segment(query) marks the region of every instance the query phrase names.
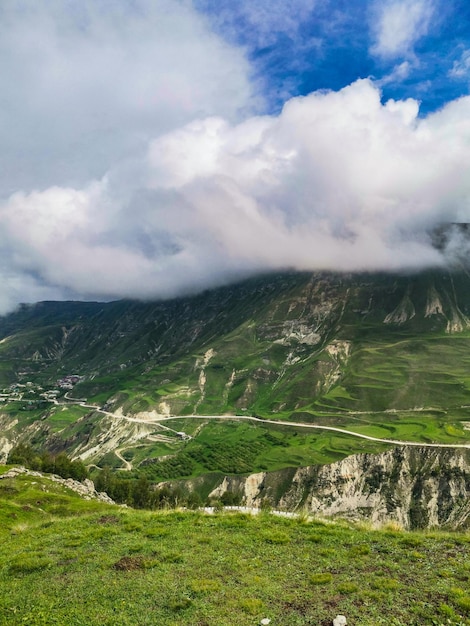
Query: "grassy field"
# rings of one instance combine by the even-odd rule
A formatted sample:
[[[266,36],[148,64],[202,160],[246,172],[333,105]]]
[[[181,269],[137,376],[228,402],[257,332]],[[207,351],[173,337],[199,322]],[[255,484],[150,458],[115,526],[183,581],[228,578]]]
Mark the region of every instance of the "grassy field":
[[[213,515],[188,511],[144,512],[85,501],[44,478],[23,478],[0,480],[0,625],[137,626],[151,625],[252,626],[267,616],[274,626],[329,626],[338,612],[347,616],[349,626],[390,626],[470,625],[470,538],[468,534],[408,533],[392,528],[374,531],[344,523],[279,518],[265,511],[257,516],[224,512]]]
[[[332,410],[358,410],[375,412],[389,409],[404,410],[415,407],[434,407],[446,410],[456,410],[470,403],[470,353],[469,349],[470,339],[468,332],[455,335],[438,335],[426,334],[405,338],[395,337],[393,341],[386,337],[360,342],[353,354],[340,383],[322,398],[321,405]]]
[[[353,453],[379,453],[389,448],[389,444],[358,438],[342,433],[326,430],[305,428],[278,424],[261,424],[244,420],[205,420],[202,416],[184,419],[165,421],[166,426],[190,434],[194,439],[184,441],[174,436],[170,443],[151,444],[145,441],[126,449],[125,458],[134,463],[135,469],[140,467],[152,480],[160,480],[193,477],[209,472],[221,472],[231,474],[244,474],[260,471],[272,471],[288,467],[296,467],[335,462]],[[459,420],[440,411],[419,411],[404,413],[338,415],[303,412],[293,414],[291,420],[330,427],[341,428],[360,434],[388,440],[416,441],[427,443],[439,442],[445,444],[456,445],[470,443],[470,432],[466,426],[468,418],[462,413]],[[109,455],[100,462],[118,468],[122,463],[115,459],[111,464]]]
[[[342,366],[338,379],[328,390],[315,396],[313,389],[334,367],[330,354],[317,353],[289,369],[279,378],[286,352],[284,347],[255,341],[252,328],[244,326],[238,334],[234,332],[217,346],[216,354],[205,370],[206,381],[203,399],[198,384],[199,371],[194,365],[199,357],[186,358],[167,370],[153,369],[137,381],[127,381],[125,407],[131,411],[158,407],[160,401],[167,402],[175,413],[223,414],[258,415],[272,419],[305,422],[348,430],[355,433],[384,439],[453,445],[470,444],[470,349],[470,335],[424,334],[418,338],[382,328],[358,339],[347,363]],[[336,461],[352,453],[381,452],[385,445],[337,433],[232,422],[210,423],[197,419],[167,423],[196,437],[190,442],[175,441],[163,446],[139,444],[135,449],[128,450],[128,460],[134,460],[136,468],[144,458],[171,457],[159,463],[148,463],[145,471],[154,479],[193,477],[208,472],[243,473]],[[256,377],[237,375],[228,387],[231,371],[258,372]]]

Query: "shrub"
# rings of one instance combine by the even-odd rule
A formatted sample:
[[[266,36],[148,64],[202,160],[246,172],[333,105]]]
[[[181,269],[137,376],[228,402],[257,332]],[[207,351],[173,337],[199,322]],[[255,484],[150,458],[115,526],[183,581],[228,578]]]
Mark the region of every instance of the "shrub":
[[[196,579],[191,581],[191,586],[190,584],[191,589],[194,593],[198,593],[202,594],[207,593],[218,591],[221,587],[220,582],[216,580],[212,579]]]
[[[321,585],[328,584],[332,582],[333,578],[332,574],[327,572],[328,573],[322,573],[312,574],[310,577],[310,582],[315,585]]]
[[[338,585],[337,589],[339,593],[346,594],[350,594],[358,591],[359,588],[357,584],[350,582],[346,582]]]
[[[240,506],[244,495],[240,492],[235,492],[227,491],[221,495],[221,501],[224,506]]]
[[[39,453],[34,450],[29,445],[23,444],[19,444],[10,451],[7,461],[8,464],[19,464],[33,470],[56,474],[66,479],[71,478],[77,480],[82,481],[88,477],[88,472],[84,464],[81,460],[72,461],[63,451],[55,456],[47,451]]]
[[[254,598],[248,598],[240,601],[240,607],[247,613],[251,615],[256,615],[260,613],[264,606],[263,602],[261,600]]]

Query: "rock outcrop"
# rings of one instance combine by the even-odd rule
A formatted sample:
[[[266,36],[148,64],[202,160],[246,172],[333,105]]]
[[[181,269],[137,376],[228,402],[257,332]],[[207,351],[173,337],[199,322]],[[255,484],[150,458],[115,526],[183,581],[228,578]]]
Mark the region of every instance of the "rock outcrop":
[[[354,455],[330,465],[295,468],[268,473],[259,473],[245,477],[225,476],[209,496],[218,499],[227,491],[242,495],[244,505],[258,507],[267,502],[276,508],[305,511],[311,514],[323,516],[336,516],[353,520],[364,520],[377,527],[393,522],[406,529],[431,528],[436,527],[454,529],[461,529],[470,527],[470,451],[433,448],[414,448],[399,447],[381,454]]]
[[[94,484],[91,480],[85,479],[82,483],[71,478],[65,479],[59,476],[52,474],[45,474],[41,472],[30,470],[21,466],[17,467],[14,467],[5,473],[0,475],[0,479],[9,479],[14,478],[22,474],[35,477],[46,477],[53,482],[58,483],[80,495],[83,499],[88,500],[95,499],[110,504],[116,504],[106,493],[96,491]]]

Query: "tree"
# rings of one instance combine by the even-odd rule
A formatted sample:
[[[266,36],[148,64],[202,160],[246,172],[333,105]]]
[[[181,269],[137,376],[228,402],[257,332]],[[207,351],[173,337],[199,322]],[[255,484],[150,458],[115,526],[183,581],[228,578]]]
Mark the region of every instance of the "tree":
[[[146,476],[141,476],[133,485],[132,495],[133,503],[136,508],[146,508],[149,506],[151,499],[151,495],[150,484]]]

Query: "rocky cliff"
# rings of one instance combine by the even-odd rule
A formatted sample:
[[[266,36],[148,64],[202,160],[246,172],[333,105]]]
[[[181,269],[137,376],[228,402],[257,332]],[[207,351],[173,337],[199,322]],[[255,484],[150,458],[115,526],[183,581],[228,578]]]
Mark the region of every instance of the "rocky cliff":
[[[209,496],[216,498],[228,491],[242,495],[245,505],[258,507],[267,502],[277,508],[293,510],[305,510],[312,514],[367,521],[376,526],[395,523],[406,529],[442,527],[452,529],[462,529],[470,526],[470,450],[459,450],[399,447],[378,455],[365,454],[351,456],[339,462],[328,465],[297,468],[268,473],[259,473],[244,477],[225,477]]]

